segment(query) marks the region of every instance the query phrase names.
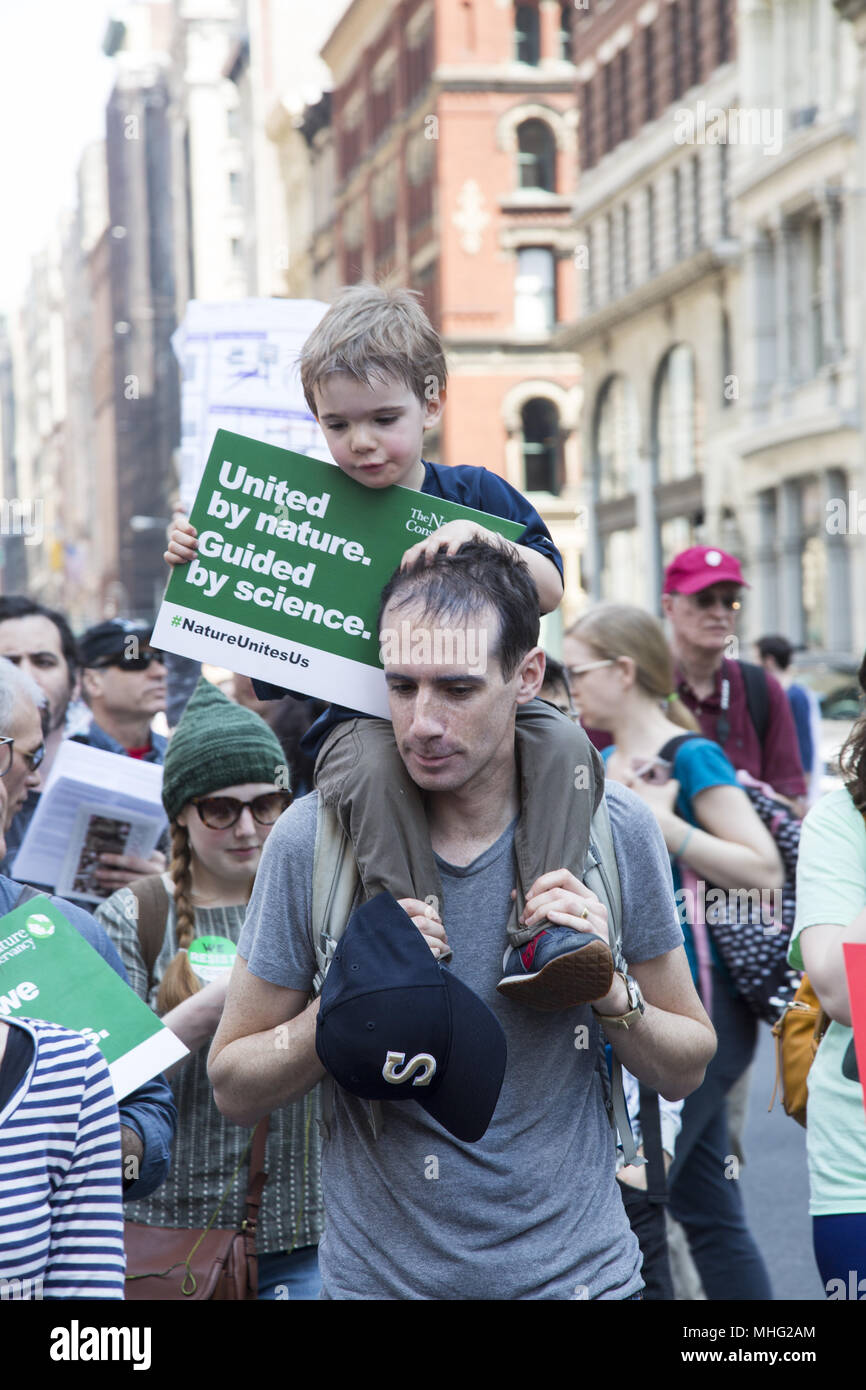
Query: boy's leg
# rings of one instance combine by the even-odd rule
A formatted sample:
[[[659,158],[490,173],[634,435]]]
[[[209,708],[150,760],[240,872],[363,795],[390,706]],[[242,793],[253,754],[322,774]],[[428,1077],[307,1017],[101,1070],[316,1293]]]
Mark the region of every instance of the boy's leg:
[[[414,897],[423,900],[434,898],[437,910],[441,910],[442,889],[433,854],[420,790],[410,778],[398,751],[390,721],[371,718],[363,718],[338,724],[325,739],[316,762],[315,781],[326,804],[334,809],[353,845],[366,899],[388,890],[395,898]]]
[[[604,791],[604,764],[582,729],[544,701],[536,700],[518,709],[516,725],[521,814],[515,834],[517,873],[517,896],[508,926],[509,943],[514,950],[507,958],[506,977],[498,988],[504,994],[538,1008],[555,1010],[601,997],[609,990],[613,971],[613,958],[606,944],[597,937],[549,924],[520,927],[519,917],[532,884],[545,873],[564,867],[582,881],[590,834],[590,822]]]
[[[508,935],[514,946],[523,944],[536,934],[538,928],[522,929],[517,922],[528,892],[537,878],[555,869],[566,868],[582,881],[590,834],[590,822],[604,792],[604,763],[582,728],[542,700],[535,700],[518,709],[516,724],[520,785],[521,816],[514,836],[518,876],[518,897]]]

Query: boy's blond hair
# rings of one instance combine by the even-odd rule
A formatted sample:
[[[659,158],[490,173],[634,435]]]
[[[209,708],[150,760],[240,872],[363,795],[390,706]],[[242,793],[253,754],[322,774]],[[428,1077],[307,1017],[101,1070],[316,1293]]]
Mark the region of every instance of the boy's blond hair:
[[[366,385],[372,385],[372,379],[394,378],[403,382],[423,404],[438,397],[445,388],[447,375],[442,344],[420,304],[417,292],[401,288],[387,289],[367,282],[344,288],[305,343],[300,358],[301,379],[306,400],[314,415],[318,415],[313,389],[335,372],[345,372]]]

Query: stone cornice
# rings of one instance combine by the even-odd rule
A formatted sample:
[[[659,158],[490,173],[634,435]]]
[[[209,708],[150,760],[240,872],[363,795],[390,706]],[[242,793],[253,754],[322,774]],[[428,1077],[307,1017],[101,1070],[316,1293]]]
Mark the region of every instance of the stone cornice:
[[[594,339],[607,333],[641,313],[656,307],[695,284],[738,261],[741,253],[739,242],[723,242],[712,248],[705,248],[694,255],[670,267],[638,287],[571,325],[562,328],[557,335],[557,344],[571,348],[581,348]]]

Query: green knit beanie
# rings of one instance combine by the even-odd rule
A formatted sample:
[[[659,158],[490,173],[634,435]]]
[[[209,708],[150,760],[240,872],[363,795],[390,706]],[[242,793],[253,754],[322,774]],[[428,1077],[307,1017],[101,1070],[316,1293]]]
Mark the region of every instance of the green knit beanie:
[[[280,769],[286,766],[285,754],[276,736],[260,716],[229,700],[215,685],[202,678],[186,706],[182,718],[171,736],[165,758],[162,793],[163,804],[169,818],[173,820],[186,803],[226,787],[249,783],[275,783]]]

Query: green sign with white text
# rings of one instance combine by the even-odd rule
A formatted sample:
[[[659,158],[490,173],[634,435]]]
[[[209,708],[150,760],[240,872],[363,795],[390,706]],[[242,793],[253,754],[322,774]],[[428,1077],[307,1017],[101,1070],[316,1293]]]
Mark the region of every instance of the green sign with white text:
[[[198,558],[173,571],[154,629],[153,645],[304,693],[388,718],[388,705],[375,621],[381,592],[406,550],[452,520],[469,519],[513,541],[523,533],[521,524],[401,487],[366,489],[333,465],[221,430],[216,435],[190,518],[198,533]]]
[[[39,895],[0,918],[0,1017],[29,1017],[55,1023],[79,1032],[103,1051],[118,1100],[187,1054],[187,1049],[46,896]]]

